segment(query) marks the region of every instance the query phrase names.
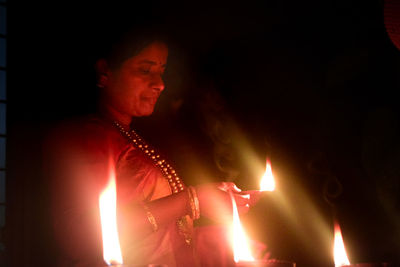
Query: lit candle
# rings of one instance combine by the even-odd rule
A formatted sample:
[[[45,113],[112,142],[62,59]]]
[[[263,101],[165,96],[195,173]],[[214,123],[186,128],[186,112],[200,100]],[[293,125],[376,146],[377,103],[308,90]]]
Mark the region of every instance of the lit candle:
[[[272,170],[271,164],[269,160],[267,158],[266,163],[266,168],[264,173],[261,178],[259,184],[261,189],[257,190],[252,190],[242,191],[241,194],[250,196],[250,205],[256,204],[263,194],[267,192],[271,192],[275,191],[276,185],[275,179]]]
[[[116,199],[117,201],[116,187],[115,170],[111,160],[110,159],[109,166],[109,180],[107,185],[100,195],[99,200],[100,216],[102,232],[103,248],[103,257],[105,262],[107,266],[120,267],[169,267],[164,264],[156,264],[134,265],[124,265],[123,262],[121,250],[119,240],[117,222],[117,208]]]
[[[333,251],[335,267],[386,267],[391,266],[387,263],[362,263],[350,264],[346,251],[340,227],[338,222],[334,220],[334,240]]]
[[[334,224],[334,242],[333,251],[335,267],[347,266],[351,264],[350,263],[345,249],[341,231],[339,224],[335,221]]]
[[[231,193],[232,204],[233,208],[233,219],[231,229],[233,253],[235,262],[237,267],[294,267],[297,265],[292,262],[276,260],[263,260],[265,259],[257,260],[252,256],[248,240],[245,232],[242,226],[235,201]],[[261,194],[259,193],[266,191],[275,191],[275,183],[270,162],[267,159],[266,166],[266,170],[260,181],[260,190],[255,190],[242,192],[242,194],[250,194],[252,198],[251,201],[257,201]],[[254,195],[256,199],[253,199]]]
[[[237,264],[240,261],[253,262],[254,258],[251,253],[249,245],[248,239],[241,224],[236,204],[235,200],[232,194],[230,194],[232,202],[233,212],[233,220],[231,228],[232,246],[233,248],[234,260]]]
[[[260,191],[274,191],[276,186],[274,176],[272,172],[271,164],[269,160],[267,158],[266,163],[266,169],[263,176],[262,177],[260,183]]]
[[[356,264],[344,265],[340,267],[386,267],[393,266],[388,263],[358,263]]]
[[[111,160],[110,159],[109,168],[109,179],[108,183],[106,187],[100,195],[99,198],[100,215],[102,231],[103,249],[103,257],[105,262],[109,265],[119,265],[123,264],[118,234],[117,224],[116,207],[116,193],[115,170]]]
[[[286,261],[276,260],[254,260],[256,261],[248,262],[244,261],[236,263],[236,267],[295,267],[296,265],[295,263]]]

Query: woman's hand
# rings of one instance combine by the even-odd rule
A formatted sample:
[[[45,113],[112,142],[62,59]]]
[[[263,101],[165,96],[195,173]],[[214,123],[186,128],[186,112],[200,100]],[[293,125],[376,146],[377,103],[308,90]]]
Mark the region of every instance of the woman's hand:
[[[259,201],[261,197],[267,195],[269,191],[251,190],[247,191],[243,191],[236,186],[233,182],[223,182],[218,184],[218,188],[226,192],[233,192],[241,195],[247,199],[248,199],[247,203],[250,207],[254,205]]]
[[[254,205],[264,196],[264,197],[270,194],[272,192],[268,191],[250,190],[248,191],[241,191],[241,194],[248,195],[250,196],[249,201],[249,203],[250,207]]]
[[[240,214],[245,213],[249,210],[250,195],[246,194],[240,194],[241,190],[233,183],[226,183],[212,184],[208,184],[196,186],[197,195],[199,200],[200,207],[200,211],[201,215],[213,220],[220,221],[232,221],[232,196],[236,203],[238,210]]]

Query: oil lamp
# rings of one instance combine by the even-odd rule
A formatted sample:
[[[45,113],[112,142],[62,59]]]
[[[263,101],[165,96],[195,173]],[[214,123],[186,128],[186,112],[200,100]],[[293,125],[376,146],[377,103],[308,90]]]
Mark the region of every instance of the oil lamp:
[[[99,198],[100,215],[102,232],[103,248],[103,257],[105,262],[109,265],[118,266],[123,264],[122,255],[120,247],[119,239],[118,235],[116,209],[116,189],[115,174],[113,166],[109,166],[109,179],[108,183],[106,187],[100,195]]]
[[[340,227],[338,222],[334,220],[334,240],[333,251],[335,267],[388,267],[391,265],[387,263],[364,263],[350,264],[346,251]]]
[[[233,219],[231,229],[231,236],[235,265],[236,263],[236,267],[294,267],[297,265],[295,263],[286,261],[275,260],[255,259],[252,255],[250,248],[248,239],[240,221],[235,200],[232,194],[231,195],[232,204],[233,210]],[[271,165],[270,161],[267,158],[266,166],[266,170],[260,181],[260,188],[259,192],[266,191],[275,191],[275,180],[273,176]],[[245,193],[251,192],[253,193],[257,191],[246,191]]]

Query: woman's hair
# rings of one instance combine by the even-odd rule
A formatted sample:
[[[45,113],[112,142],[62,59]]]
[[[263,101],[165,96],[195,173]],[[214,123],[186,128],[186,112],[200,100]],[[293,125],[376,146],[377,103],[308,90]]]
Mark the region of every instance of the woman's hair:
[[[160,42],[165,43],[168,47],[168,41],[164,30],[159,26],[145,26],[141,25],[127,30],[120,30],[117,32],[115,31],[108,35],[107,40],[104,38],[100,48],[100,54],[98,58],[102,58],[106,59],[111,69],[116,69],[120,67],[123,62],[127,59],[132,57],[140,53],[140,51],[150,44],[154,42]]]

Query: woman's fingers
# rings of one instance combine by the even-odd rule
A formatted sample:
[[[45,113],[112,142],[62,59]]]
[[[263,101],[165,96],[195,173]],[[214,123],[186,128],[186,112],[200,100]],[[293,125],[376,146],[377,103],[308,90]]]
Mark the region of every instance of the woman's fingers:
[[[248,194],[245,195],[241,194],[233,194],[235,201],[238,206],[246,205],[250,204],[250,195]]]
[[[262,191],[256,190],[252,190],[250,191],[242,191],[241,194],[248,195],[250,195],[250,199],[249,203],[251,207],[252,206],[255,205],[264,195],[264,197],[272,193],[269,191]]]
[[[239,214],[244,214],[248,212],[250,208],[250,195],[233,194],[236,204]]]
[[[200,205],[200,211],[202,215],[214,220],[220,221],[223,220],[231,220],[232,212],[232,197],[234,198],[238,211],[241,214],[247,213],[250,207],[258,201],[264,193],[257,190],[251,191],[241,191],[233,182],[222,182],[224,183],[212,184],[205,184],[196,187]]]
[[[231,191],[237,193],[237,192],[241,192],[241,188],[240,190],[233,182],[221,182],[218,186],[219,189],[223,191],[227,192]]]
[[[211,219],[218,221],[223,221],[228,219],[231,217],[232,209],[232,204],[231,199],[228,193],[220,190],[213,184],[207,184],[201,185],[196,187],[197,193],[199,199],[200,209],[201,214]]]
[[[252,249],[253,253],[253,256],[257,259],[268,259],[270,255],[269,254],[267,250],[267,245],[259,241],[250,239],[250,245]]]
[[[249,205],[246,205],[242,206],[237,206],[238,212],[240,214],[245,214],[249,211],[250,207]]]

